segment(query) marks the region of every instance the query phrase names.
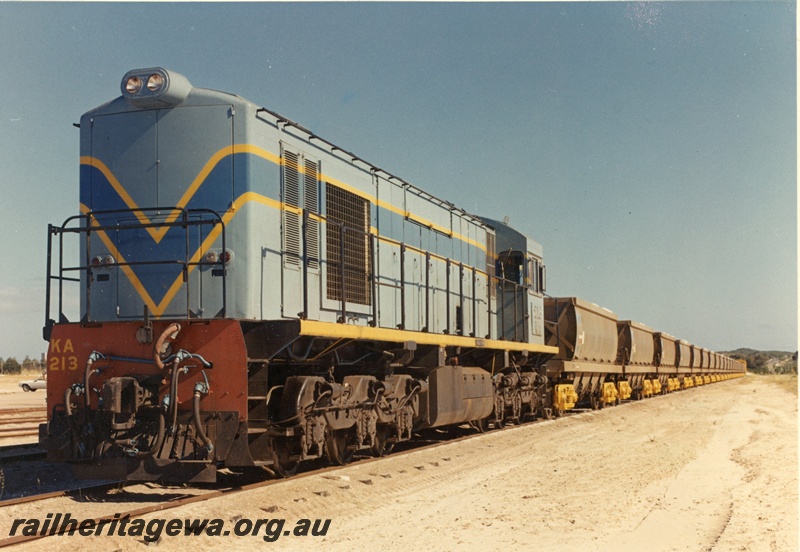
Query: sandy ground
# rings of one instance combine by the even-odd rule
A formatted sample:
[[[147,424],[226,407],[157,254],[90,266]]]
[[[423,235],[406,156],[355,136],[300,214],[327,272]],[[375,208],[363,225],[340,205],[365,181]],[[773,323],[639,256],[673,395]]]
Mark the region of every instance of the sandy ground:
[[[25,392],[19,387],[18,383],[22,381],[31,380],[35,379],[40,374],[34,373],[27,373],[19,375],[0,375],[0,409],[23,408],[39,407],[44,408],[46,400],[46,390],[38,390],[30,392]]]
[[[770,378],[752,376],[666,396],[499,432],[492,432],[448,445],[285,482],[275,486],[146,516],[147,523],[154,519],[220,518],[230,536],[162,536],[155,544],[161,549],[244,550],[260,547],[283,550],[304,550],[314,547],[327,550],[443,550],[650,551],[794,551],[798,549],[797,391]],[[44,517],[49,512],[70,512],[75,518],[109,513],[109,505],[61,499],[44,506],[24,505],[0,509],[0,539],[6,537],[14,517]],[[235,523],[244,529],[248,519],[286,519],[281,532],[294,529],[297,519],[331,519],[326,536],[281,535],[277,542],[264,542],[263,536],[278,525],[264,525],[256,536],[233,536]],[[148,545],[142,537],[105,536],[57,537],[58,550],[136,550]],[[39,549],[41,542],[19,546],[20,550]]]

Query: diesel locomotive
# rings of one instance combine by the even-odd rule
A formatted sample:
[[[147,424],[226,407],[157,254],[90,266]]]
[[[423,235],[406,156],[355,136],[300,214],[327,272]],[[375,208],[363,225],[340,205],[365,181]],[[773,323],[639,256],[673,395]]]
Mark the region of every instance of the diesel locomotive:
[[[425,429],[469,424],[477,430],[560,414],[582,402],[595,408],[741,375],[745,367],[733,360],[632,322],[580,299],[547,297],[542,245],[504,223],[471,214],[363,160],[287,118],[233,94],[193,87],[184,76],[158,67],[129,71],[121,81],[121,96],[83,115],[80,122],[80,213],[48,228],[47,292],[44,337],[48,342],[48,421],[40,427],[40,443],[51,461],[72,462],[78,477],[176,481],[214,481],[218,467],[261,467],[277,475],[291,475],[301,462],[318,458],[344,465],[355,453],[381,455]],[[80,297],[79,317],[69,321],[64,308],[76,296]],[[71,246],[80,252],[77,261],[64,255]]]

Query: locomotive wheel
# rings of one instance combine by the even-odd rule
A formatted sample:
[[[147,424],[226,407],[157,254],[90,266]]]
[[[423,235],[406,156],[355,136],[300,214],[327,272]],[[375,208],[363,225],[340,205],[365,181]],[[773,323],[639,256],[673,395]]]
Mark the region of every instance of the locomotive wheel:
[[[370,450],[373,456],[378,457],[384,456],[390,453],[393,448],[394,444],[393,442],[389,442],[388,437],[388,431],[379,429],[376,432],[375,441]]]
[[[495,399],[494,418],[493,422],[495,427],[499,429],[504,427],[505,413],[505,403],[503,397],[498,394]]]
[[[521,423],[522,413],[522,399],[519,392],[512,397],[512,417],[518,425]]]
[[[299,462],[290,458],[291,452],[291,445],[287,442],[273,441],[272,454],[274,464],[268,469],[273,472],[278,476],[284,478],[292,476],[296,473]]]
[[[345,465],[351,462],[355,452],[348,445],[350,440],[347,430],[334,430],[329,433],[325,440],[326,446],[326,453],[327,457],[332,464],[339,465]]]

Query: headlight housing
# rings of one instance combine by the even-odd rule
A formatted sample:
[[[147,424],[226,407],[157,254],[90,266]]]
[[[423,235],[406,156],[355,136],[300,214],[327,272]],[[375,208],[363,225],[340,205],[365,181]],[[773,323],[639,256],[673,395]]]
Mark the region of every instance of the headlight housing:
[[[123,77],[121,84],[121,91],[123,96],[128,102],[137,107],[147,108],[176,106],[185,100],[191,91],[192,87],[188,80],[180,74],[158,67],[152,68],[137,69],[130,71]]]

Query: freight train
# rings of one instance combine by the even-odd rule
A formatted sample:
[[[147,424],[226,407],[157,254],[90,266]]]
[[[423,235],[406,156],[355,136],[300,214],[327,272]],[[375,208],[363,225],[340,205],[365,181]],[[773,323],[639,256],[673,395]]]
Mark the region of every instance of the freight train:
[[[173,481],[214,481],[218,468],[261,467],[276,475],[291,475],[303,461],[318,459],[344,465],[355,453],[381,455],[425,429],[470,425],[477,430],[557,416],[581,403],[596,408],[742,375],[745,367],[731,359],[658,332],[579,299],[547,297],[542,246],[506,224],[471,214],[373,165],[281,115],[229,93],[193,87],[183,75],[160,68],[130,70],[121,81],[121,96],[83,115],[80,121],[80,213],[48,229],[47,295],[44,337],[48,342],[48,421],[40,427],[40,443],[51,461],[71,462],[78,477]],[[64,306],[80,297],[79,318],[68,321]],[[79,251],[78,259],[69,261],[70,246]]]

